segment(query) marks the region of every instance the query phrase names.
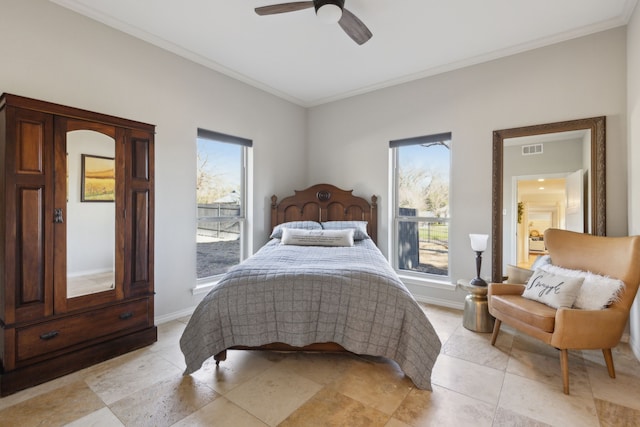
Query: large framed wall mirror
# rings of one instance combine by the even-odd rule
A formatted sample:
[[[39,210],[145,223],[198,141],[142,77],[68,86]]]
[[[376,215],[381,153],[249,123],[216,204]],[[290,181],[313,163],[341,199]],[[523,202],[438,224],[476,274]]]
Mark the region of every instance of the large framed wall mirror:
[[[606,235],[605,158],[605,116],[493,131],[492,207],[492,282],[502,282],[507,264],[528,268],[537,256],[546,253],[542,235],[547,228],[560,228],[597,235]]]

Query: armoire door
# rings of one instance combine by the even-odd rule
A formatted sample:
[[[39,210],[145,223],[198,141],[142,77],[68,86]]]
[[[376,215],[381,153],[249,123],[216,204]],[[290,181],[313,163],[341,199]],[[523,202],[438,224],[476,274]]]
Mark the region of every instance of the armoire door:
[[[55,210],[61,214],[54,226],[55,246],[54,262],[56,271],[55,290],[55,313],[59,314],[113,302],[124,298],[124,270],[122,259],[124,227],[124,141],[121,128],[111,125],[59,116],[55,117]]]
[[[154,286],[153,268],[154,260],[154,243],[153,239],[154,215],[154,133],[141,130],[131,129],[126,131],[125,156],[126,193],[125,238],[124,262],[125,270],[125,291],[127,297],[141,296],[148,295],[153,292]]]
[[[4,253],[8,261],[5,266],[4,323],[9,324],[43,318],[53,313],[53,223],[54,219],[53,198],[53,183],[54,171],[52,166],[53,150],[53,116],[45,113],[7,106],[6,110],[5,189],[4,199],[5,209],[4,227],[5,243]]]

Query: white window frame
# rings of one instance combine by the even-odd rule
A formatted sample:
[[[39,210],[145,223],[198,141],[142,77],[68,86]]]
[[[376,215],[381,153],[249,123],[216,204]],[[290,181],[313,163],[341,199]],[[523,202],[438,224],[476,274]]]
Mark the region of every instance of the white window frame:
[[[391,264],[395,271],[402,277],[412,279],[418,282],[428,281],[434,283],[450,283],[451,279],[451,265],[450,258],[447,267],[447,274],[443,275],[409,270],[399,268],[399,227],[401,222],[428,222],[434,220],[435,218],[417,216],[415,217],[399,216],[398,195],[399,197],[398,160],[398,149],[404,146],[417,145],[431,142],[452,141],[452,132],[443,133],[390,141],[391,161],[391,187],[392,195],[391,199],[393,203],[391,210],[392,226],[390,229],[391,254],[390,259]],[[449,158],[449,203],[451,203],[451,152]],[[452,216],[450,211],[447,220],[449,224],[449,236],[451,236],[452,224]]]
[[[248,238],[247,216],[248,190],[249,157],[252,146],[252,141],[248,139],[225,134],[198,128],[197,133],[197,139],[207,139],[215,142],[239,145],[241,148],[241,176],[240,191],[241,195],[240,200],[240,212],[238,216],[228,217],[208,217],[213,221],[236,221],[239,223],[240,243],[239,264],[247,258]],[[196,278],[196,287],[193,292],[195,294],[206,292],[225,274],[223,273],[215,275],[201,278]],[[200,218],[196,216],[196,229]]]

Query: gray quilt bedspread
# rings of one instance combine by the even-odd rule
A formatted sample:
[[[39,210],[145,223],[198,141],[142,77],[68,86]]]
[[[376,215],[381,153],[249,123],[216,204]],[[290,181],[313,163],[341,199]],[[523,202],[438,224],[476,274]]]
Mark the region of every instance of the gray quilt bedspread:
[[[396,361],[418,388],[431,390],[431,372],[441,347],[441,342],[425,314],[390,266],[380,251],[371,240],[358,241],[354,247],[308,247],[281,245],[278,239],[273,239],[251,257],[228,272],[201,302],[194,312],[180,340],[180,344],[187,366],[185,375],[198,370],[206,359],[235,345],[256,346],[278,342],[300,347],[313,343],[336,342],[352,353],[385,357]]]

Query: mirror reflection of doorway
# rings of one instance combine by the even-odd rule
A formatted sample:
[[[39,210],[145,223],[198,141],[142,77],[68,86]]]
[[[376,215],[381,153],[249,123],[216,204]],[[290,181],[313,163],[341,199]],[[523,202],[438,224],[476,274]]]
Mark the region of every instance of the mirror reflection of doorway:
[[[547,253],[546,247],[544,243],[544,232],[549,228],[558,228],[584,232],[584,207],[583,170],[579,170],[572,173],[522,177],[516,177],[516,195],[513,199],[517,201],[516,250],[517,266],[528,269],[538,257]]]

